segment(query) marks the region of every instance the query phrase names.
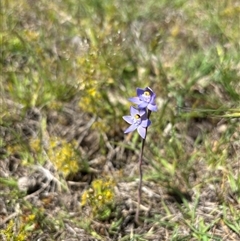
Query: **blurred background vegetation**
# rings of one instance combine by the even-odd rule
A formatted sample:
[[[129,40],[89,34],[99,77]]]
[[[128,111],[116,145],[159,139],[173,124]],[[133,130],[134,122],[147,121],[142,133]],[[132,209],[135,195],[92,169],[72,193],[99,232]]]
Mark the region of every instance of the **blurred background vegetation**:
[[[140,140],[137,133],[124,136],[123,131],[127,127],[121,116],[128,114],[130,105],[127,99],[134,96],[136,88],[150,86],[157,95],[158,113],[151,116],[152,122],[146,142],[144,172],[144,180],[155,193],[160,187],[179,204],[184,205],[177,210],[184,216],[181,220],[170,218],[175,215],[163,198],[158,209],[146,195],[144,202],[145,207],[155,207],[148,224],[156,227],[156,237],[160,237],[158,231],[163,227],[170,236],[155,240],[223,240],[224,226],[229,235],[227,240],[240,232],[238,212],[240,199],[239,154],[239,119],[235,118],[240,116],[240,5],[238,0],[197,0],[149,1],[135,0],[56,0],[52,1],[40,0],[1,0],[1,53],[0,58],[1,78],[0,87],[1,99],[0,119],[1,131],[0,142],[2,163],[11,163],[6,166],[2,164],[0,184],[5,188],[3,201],[8,204],[6,208],[9,215],[17,202],[30,218],[21,218],[22,225],[15,227],[13,222],[5,222],[1,233],[7,241],[12,234],[16,240],[34,240],[28,230],[36,230],[32,223],[43,223],[43,209],[36,209],[35,204],[16,201],[24,195],[9,188],[16,185],[20,177],[29,175],[32,166],[37,164],[45,167],[47,161],[53,165],[61,182],[86,182],[78,197],[79,209],[81,201],[81,193],[85,194],[83,204],[87,206],[86,195],[92,198],[89,207],[92,211],[91,215],[82,214],[88,223],[79,223],[78,219],[74,225],[81,227],[89,234],[100,240],[120,240],[116,230],[125,222],[117,213],[123,201],[118,194],[113,194],[114,187],[126,182],[126,187],[137,180],[137,170],[136,166]],[[201,197],[215,203],[220,216],[214,219],[215,214],[211,212],[210,225],[204,215],[196,211]],[[146,230],[136,229],[130,238],[130,231],[125,231],[121,240],[154,240],[149,238]],[[97,228],[91,226],[95,218],[101,222],[116,222],[102,234]],[[50,232],[57,232],[58,228],[66,227],[63,220],[70,214],[66,209],[66,213],[61,213]],[[106,195],[114,205],[107,203],[105,214],[94,199]],[[107,175],[115,178],[106,192],[107,182],[100,178]],[[9,169],[14,158],[19,161],[16,169]],[[219,233],[213,234],[214,224],[221,226]],[[93,179],[99,185],[94,190],[90,187]],[[136,187],[130,194],[136,202]],[[46,225],[40,225],[38,230],[44,230],[50,221],[46,221]],[[209,200],[209,196],[212,191],[214,198]],[[191,210],[189,202],[196,207]],[[68,188],[73,196],[74,190]],[[5,181],[11,177],[12,182]],[[164,219],[169,216],[168,223]],[[183,230],[188,230],[186,235]]]

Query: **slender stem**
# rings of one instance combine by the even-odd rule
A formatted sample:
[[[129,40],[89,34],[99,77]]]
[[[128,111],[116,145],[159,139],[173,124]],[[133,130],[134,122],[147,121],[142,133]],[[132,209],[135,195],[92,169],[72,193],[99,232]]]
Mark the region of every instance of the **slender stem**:
[[[139,164],[138,162],[139,168],[139,177],[138,194],[138,203],[136,213],[135,220],[138,225],[139,223],[139,212],[141,203],[142,189],[142,182],[143,176],[142,167],[143,157],[143,153],[145,144],[145,140],[147,139],[142,139],[142,144],[139,157]],[[150,118],[151,112],[152,111],[148,110],[148,119]],[[147,135],[147,127],[146,129],[146,137]]]
[[[142,161],[144,147],[145,143],[145,139],[142,139],[142,145],[139,157],[139,177],[138,194],[138,202],[136,214],[135,219],[136,223],[139,223],[139,213],[141,202],[142,186],[142,179],[143,175],[142,170],[142,163],[143,159]]]

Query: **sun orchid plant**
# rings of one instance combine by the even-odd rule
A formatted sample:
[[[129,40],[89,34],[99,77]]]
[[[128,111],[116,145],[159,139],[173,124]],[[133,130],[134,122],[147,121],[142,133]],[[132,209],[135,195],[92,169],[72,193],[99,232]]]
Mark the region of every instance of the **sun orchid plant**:
[[[157,106],[155,101],[156,99],[156,95],[150,87],[146,87],[145,89],[138,88],[136,89],[137,95],[137,97],[128,98],[130,99],[128,100],[137,105],[137,107],[130,106],[130,115],[128,116],[123,116],[123,118],[126,122],[130,124],[130,125],[124,132],[125,134],[137,130],[142,139],[142,146],[140,151],[139,160],[139,175],[138,198],[138,205],[135,218],[136,222],[139,223],[139,210],[141,201],[142,179],[142,160],[145,141],[147,134],[147,128],[151,125],[151,121],[149,120],[151,113],[152,112],[156,112],[157,110]]]

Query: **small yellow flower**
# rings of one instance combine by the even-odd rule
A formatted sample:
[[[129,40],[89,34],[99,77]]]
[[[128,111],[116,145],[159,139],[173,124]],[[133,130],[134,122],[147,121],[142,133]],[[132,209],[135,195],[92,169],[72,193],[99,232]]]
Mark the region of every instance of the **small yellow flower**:
[[[70,174],[74,174],[75,173],[79,170],[80,166],[79,161],[79,157],[75,149],[75,147],[76,143],[74,142],[68,143],[66,140],[54,137],[56,138],[50,138],[50,143],[49,148],[47,152],[48,155],[50,160],[51,160],[58,170],[62,172],[65,177],[66,177]]]
[[[101,215],[107,210],[109,210],[109,204],[112,204],[114,201],[114,190],[115,182],[111,179],[103,180],[105,179],[97,179],[92,182],[92,183],[91,187],[87,190],[84,191],[82,195],[81,204],[83,206],[88,204],[91,207],[92,213],[95,216]]]
[[[88,191],[85,190],[82,195],[81,202],[81,206],[82,206],[86,205],[87,201],[88,201],[89,197]]]
[[[41,143],[40,139],[30,139],[30,140],[29,144],[31,149],[35,152],[37,153],[41,151]]]

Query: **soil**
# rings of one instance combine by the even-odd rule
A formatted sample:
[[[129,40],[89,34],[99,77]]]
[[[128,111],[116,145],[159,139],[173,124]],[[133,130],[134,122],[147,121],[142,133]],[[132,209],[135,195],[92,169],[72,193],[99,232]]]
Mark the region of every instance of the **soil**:
[[[196,158],[194,168],[189,171],[186,177],[181,173],[177,174],[173,180],[160,182],[153,181],[149,178],[143,182],[142,204],[140,208],[141,223],[137,224],[134,220],[137,205],[138,169],[137,163],[138,151],[130,150],[123,145],[112,144],[120,140],[127,145],[130,137],[122,135],[122,130],[116,130],[110,134],[102,135],[91,127],[95,118],[82,112],[74,101],[64,106],[61,111],[45,110],[34,108],[23,112],[19,107],[15,107],[15,117],[11,116],[11,123],[0,126],[0,131],[4,141],[9,146],[20,142],[27,146],[30,138],[42,135],[46,145],[48,145],[49,136],[59,136],[70,142],[75,140],[81,153],[88,162],[89,167],[87,171],[82,170],[65,178],[59,173],[47,157],[44,166],[40,165],[33,152],[34,165],[28,166],[24,165],[24,158],[17,152],[8,154],[7,146],[3,146],[0,151],[0,186],[1,190],[0,205],[0,222],[1,228],[6,228],[10,220],[17,222],[34,208],[41,210],[36,220],[35,226],[27,240],[65,240],[69,241],[80,240],[88,241],[99,240],[133,240],[129,237],[134,234],[143,235],[145,239],[154,241],[167,240],[175,235],[175,240],[200,240],[191,236],[191,225],[196,228],[195,220],[202,220],[210,226],[206,232],[220,238],[215,240],[239,240],[240,236],[223,221],[223,215],[228,216],[231,221],[231,213],[229,209],[223,210],[225,202],[236,209],[240,209],[237,195],[228,188],[229,184],[220,180],[215,185],[202,182],[215,175],[224,179],[224,171],[219,169],[207,171],[207,166],[202,158]],[[115,194],[116,202],[112,214],[105,220],[91,219],[91,211],[88,207],[80,208],[81,197],[84,190],[89,188],[93,179],[110,176],[116,181]],[[182,122],[173,126],[178,132],[181,139],[185,144],[187,155],[194,155],[193,143],[198,138],[199,143],[203,142],[202,130],[212,137],[213,142],[218,139],[222,131],[228,128],[228,122],[218,121],[218,127],[211,118],[202,117],[193,119],[187,124]],[[227,147],[229,164],[237,175],[239,175],[239,162],[231,163],[236,157],[240,147],[238,130],[232,136],[231,144]],[[144,156],[143,169],[145,173],[154,168]],[[184,217],[188,213],[187,208],[196,210],[195,217]],[[42,118],[46,119],[46,129],[42,132]],[[105,145],[105,153],[99,152],[103,141]],[[199,197],[196,191],[197,186],[201,187],[201,194]],[[187,186],[184,178],[188,178],[192,186]],[[177,223],[180,227],[176,231],[172,223]],[[151,153],[146,149],[146,155],[151,157]],[[57,223],[55,217],[62,217]],[[164,153],[164,148],[159,153]],[[98,239],[97,235],[103,237]]]

